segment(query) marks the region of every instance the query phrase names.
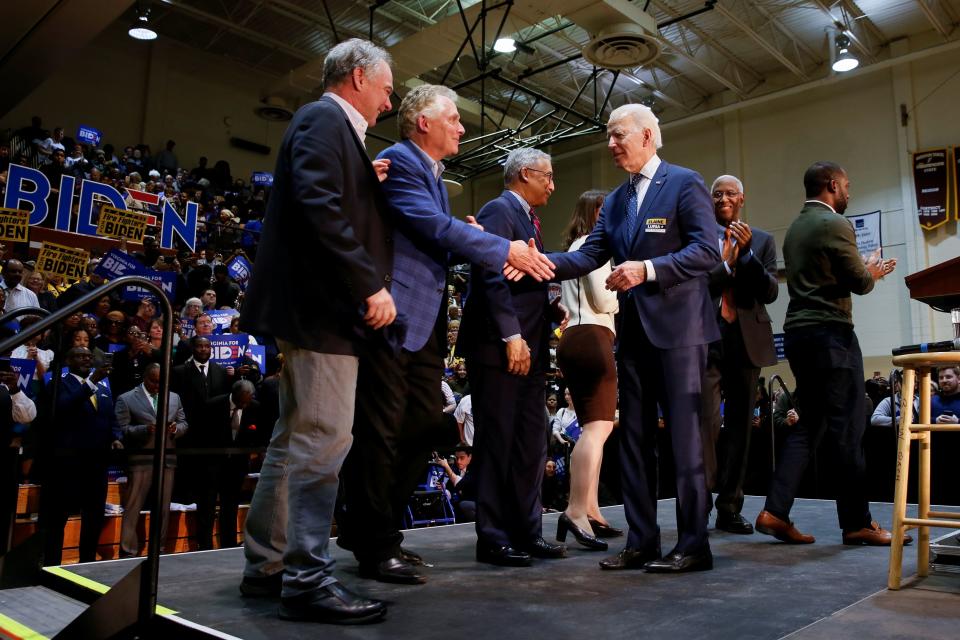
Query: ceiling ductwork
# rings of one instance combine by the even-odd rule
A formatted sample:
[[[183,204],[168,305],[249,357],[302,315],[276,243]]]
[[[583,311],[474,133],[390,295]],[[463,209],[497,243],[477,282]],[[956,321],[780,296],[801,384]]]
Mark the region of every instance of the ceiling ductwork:
[[[612,70],[629,69],[648,65],[659,57],[661,50],[657,37],[657,26],[653,17],[623,0],[603,0],[567,15],[569,19],[587,31],[592,38],[582,49],[584,59],[595,66]]]
[[[292,119],[293,112],[287,100],[278,96],[267,96],[262,100],[262,104],[254,109],[255,114],[262,119],[272,122],[285,122]]]

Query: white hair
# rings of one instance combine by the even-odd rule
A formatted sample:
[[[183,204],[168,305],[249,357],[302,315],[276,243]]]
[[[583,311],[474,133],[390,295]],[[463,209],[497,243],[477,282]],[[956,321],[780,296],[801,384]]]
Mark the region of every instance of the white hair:
[[[612,111],[608,120],[608,124],[616,122],[627,116],[631,117],[636,125],[640,128],[645,129],[649,129],[651,131],[656,150],[662,148],[662,138],[659,126],[659,120],[650,108],[644,105],[636,103],[630,103],[620,106]]]
[[[456,92],[444,86],[438,85],[424,84],[416,87],[404,97],[398,111],[398,125],[401,138],[407,139],[416,131],[417,121],[421,115],[432,117],[438,112],[438,98],[444,97],[449,99],[456,104],[458,100]]]
[[[714,180],[711,189],[711,193],[715,191],[719,183],[724,182],[733,182],[736,184],[739,191],[742,195],[744,191],[743,185],[741,180],[735,176],[731,175],[721,175]]]
[[[518,180],[521,170],[525,167],[529,167],[534,164],[541,161],[550,161],[550,155],[540,150],[533,148],[518,148],[510,152],[507,157],[504,166],[504,182],[505,186],[509,186]]]

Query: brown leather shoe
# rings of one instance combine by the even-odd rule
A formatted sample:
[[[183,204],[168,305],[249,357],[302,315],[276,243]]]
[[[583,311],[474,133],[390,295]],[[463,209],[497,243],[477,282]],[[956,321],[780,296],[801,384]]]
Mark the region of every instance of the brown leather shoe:
[[[763,509],[758,516],[756,521],[755,530],[761,533],[773,536],[777,539],[789,544],[810,544],[815,542],[814,536],[802,533],[796,529],[792,522],[787,522],[777,517]]]
[[[843,545],[891,546],[893,536],[891,532],[880,527],[876,521],[872,521],[869,526],[855,531],[847,531],[843,532]],[[904,545],[910,544],[913,539],[908,533],[904,537]]]

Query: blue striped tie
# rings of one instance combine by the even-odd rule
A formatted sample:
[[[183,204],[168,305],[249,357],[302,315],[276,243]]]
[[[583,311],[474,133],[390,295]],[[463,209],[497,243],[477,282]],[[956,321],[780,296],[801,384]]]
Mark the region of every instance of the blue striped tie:
[[[643,175],[639,173],[630,176],[630,187],[626,203],[626,220],[628,236],[627,237],[628,241],[632,240],[635,234],[638,221],[638,211],[639,205],[637,191],[637,187]]]

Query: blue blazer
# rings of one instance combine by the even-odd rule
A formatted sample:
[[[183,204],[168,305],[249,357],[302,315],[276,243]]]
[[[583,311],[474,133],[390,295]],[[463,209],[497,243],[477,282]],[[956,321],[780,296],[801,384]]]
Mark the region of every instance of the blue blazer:
[[[121,435],[116,421],[112,397],[109,390],[101,383],[95,391],[85,384],[80,382],[70,373],[61,378],[58,391],[56,411],[56,423],[54,427],[54,446],[59,448],[97,450],[101,451],[108,450],[113,440],[120,439]],[[97,397],[97,406],[95,409],[90,399],[95,393]]]
[[[621,312],[633,304],[652,344],[662,350],[710,343],[720,337],[715,310],[711,303],[706,275],[720,260],[713,205],[706,186],[697,172],[662,161],[640,205],[635,233],[630,237],[625,222],[629,180],[621,185],[606,198],[597,224],[579,251],[549,255],[556,266],[556,279],[565,280],[589,273],[612,258],[618,264],[627,261],[651,260],[657,281],[644,283],[619,296]]]
[[[531,374],[542,373],[548,360],[548,340],[550,323],[547,317],[548,305],[548,284],[526,277],[517,282],[508,282],[499,271],[482,271],[474,267],[471,273],[470,287],[461,322],[458,340],[458,352],[475,361],[488,365],[506,367],[506,352],[503,339],[519,333],[525,340],[531,350]],[[508,239],[526,241],[537,236],[534,227],[518,199],[508,191],[504,191],[500,196],[484,205],[478,214],[478,222],[489,232]]]
[[[446,189],[442,181],[435,178],[427,158],[411,141],[404,140],[389,147],[377,156],[391,161],[387,180],[381,184],[394,225],[394,260],[391,291],[398,313],[407,325],[402,347],[410,352],[422,349],[434,331],[441,306],[445,298],[447,271],[452,251],[485,270],[500,272],[507,258],[510,246],[507,240],[479,230],[451,216]]]

